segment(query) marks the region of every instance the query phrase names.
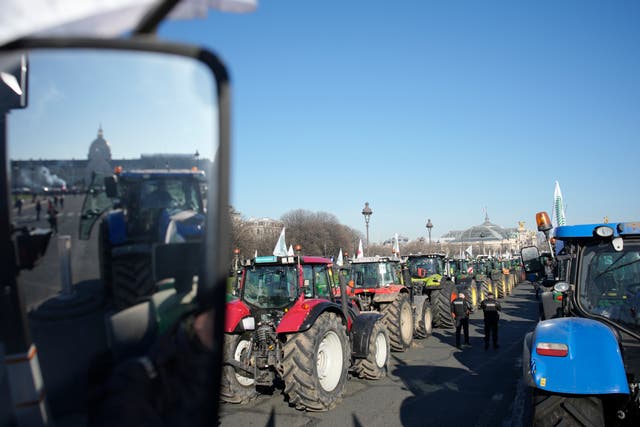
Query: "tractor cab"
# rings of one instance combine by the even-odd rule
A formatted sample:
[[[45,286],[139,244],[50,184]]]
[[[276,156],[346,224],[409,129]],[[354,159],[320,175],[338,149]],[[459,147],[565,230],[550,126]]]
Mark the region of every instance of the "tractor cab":
[[[594,408],[593,416],[595,420],[618,419],[635,426],[640,418],[640,230],[638,223],[604,223],[556,227],[554,233],[555,247],[549,241],[555,269],[555,282],[552,292],[543,293],[542,303],[546,318],[525,339],[525,379],[534,391],[534,422],[547,414],[542,402],[551,396],[560,409],[570,394],[573,406]],[[540,268],[540,263],[529,262],[540,256],[535,248],[522,253],[526,272],[532,274],[531,265]],[[550,231],[545,220],[538,221],[540,231]],[[547,378],[553,378],[553,382],[547,382]]]

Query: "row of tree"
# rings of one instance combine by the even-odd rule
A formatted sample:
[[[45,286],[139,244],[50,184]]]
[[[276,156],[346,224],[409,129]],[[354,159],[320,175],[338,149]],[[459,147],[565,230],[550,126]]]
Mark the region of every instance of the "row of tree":
[[[393,256],[393,246],[389,245],[372,244],[366,249],[366,241],[362,232],[341,224],[335,215],[325,212],[313,212],[302,209],[296,209],[286,213],[279,219],[286,230],[286,239],[287,245],[300,245],[302,254],[307,255],[318,255],[335,258],[342,249],[344,257],[356,254],[360,240],[365,246],[365,255]],[[255,223],[242,218],[238,212],[231,209],[232,225],[232,248],[239,250],[239,259],[252,258],[256,252],[260,255],[271,255],[281,230],[281,229],[256,228]],[[402,254],[422,252],[426,253],[437,249],[435,244],[431,247],[423,240],[416,240],[403,245]]]

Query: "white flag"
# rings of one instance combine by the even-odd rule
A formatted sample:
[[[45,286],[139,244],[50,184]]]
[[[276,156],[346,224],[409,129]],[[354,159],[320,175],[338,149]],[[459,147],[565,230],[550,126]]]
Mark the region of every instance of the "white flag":
[[[339,254],[337,259],[336,264],[337,265],[341,267],[344,265],[344,262],[342,249],[340,249]]]
[[[356,255],[356,259],[360,259],[365,257],[364,256],[362,240],[360,239],[357,253]]]
[[[398,235],[396,232],[394,238],[393,251],[394,255],[396,258],[399,257],[399,253],[400,251],[399,246],[399,242]]]
[[[283,227],[278,240],[274,248],[273,255],[278,256],[287,256],[287,252],[288,253],[286,244],[285,239],[285,228]]]
[[[473,257],[472,252],[472,247],[471,245],[465,250],[465,254],[466,254],[471,258]]]

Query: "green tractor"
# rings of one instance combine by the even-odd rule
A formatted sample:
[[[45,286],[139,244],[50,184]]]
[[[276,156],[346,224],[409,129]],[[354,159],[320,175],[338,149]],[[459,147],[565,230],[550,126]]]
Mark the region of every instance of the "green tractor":
[[[455,272],[455,289],[451,296],[451,301],[458,297],[458,293],[462,292],[466,295],[474,310],[480,305],[479,293],[476,280],[475,279],[475,266],[472,260],[458,258],[458,259],[449,260]]]
[[[490,267],[490,263],[487,258],[479,257],[473,262],[474,270],[474,277],[476,285],[477,295],[478,301],[480,302],[486,298],[489,292],[495,293],[493,287],[490,277],[491,272]]]
[[[453,320],[450,308],[451,296],[455,290],[455,286],[451,278],[445,265],[445,256],[442,254],[411,254],[406,257],[406,266],[409,272],[412,292],[416,295],[426,295],[431,305],[434,327],[448,328],[453,327]]]

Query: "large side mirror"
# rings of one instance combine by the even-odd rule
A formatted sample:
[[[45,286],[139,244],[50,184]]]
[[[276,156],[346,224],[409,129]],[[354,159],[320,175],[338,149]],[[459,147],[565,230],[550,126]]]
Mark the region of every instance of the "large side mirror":
[[[0,342],[37,344],[41,378],[32,382],[46,389],[46,406],[51,411],[50,424],[60,424],[63,419],[84,418],[90,409],[86,397],[90,392],[87,378],[93,378],[95,363],[110,353],[104,317],[151,299],[164,290],[153,278],[173,278],[178,291],[196,287],[196,306],[180,326],[178,317],[161,326],[167,331],[180,331],[198,319],[213,317],[213,327],[206,327],[198,336],[189,334],[189,349],[211,349],[200,377],[213,381],[208,389],[217,393],[221,373],[226,280],[231,254],[228,242],[230,98],[228,77],[224,65],[210,52],[196,47],[157,42],[156,38],[110,39],[24,39],[0,47],[0,107],[2,134],[0,149],[6,161],[0,163],[0,175],[8,178],[8,185],[0,185],[0,205],[9,201],[8,189],[28,187],[37,195],[23,205],[21,213],[12,208],[9,218],[1,214],[0,239],[11,243],[14,229],[52,228],[60,235],[70,236],[64,251],[43,254],[51,234],[32,232],[15,235],[15,257],[5,257],[0,276],[4,295],[21,295],[14,300],[3,298]],[[112,210],[109,199],[128,178],[127,201],[134,203],[146,196],[155,173],[169,176],[167,190],[186,201],[185,175],[203,171],[206,182],[193,184],[191,195],[203,190],[204,198],[196,197],[199,207],[177,205],[163,213],[170,220],[161,221],[143,209]],[[13,69],[26,56],[28,64],[28,85],[8,86],[4,71]],[[189,236],[189,243],[173,240],[159,249],[154,270],[152,251],[172,226]],[[28,92],[28,103],[19,109],[1,99],[7,91]],[[178,339],[166,342],[177,355],[186,342]],[[117,179],[108,178],[118,165],[126,169]],[[61,283],[70,284],[68,293],[60,298]],[[218,400],[217,394],[206,402],[208,412]],[[124,329],[136,319],[123,318]],[[35,391],[24,396],[45,396],[43,392]],[[191,221],[180,221],[189,212]],[[26,402],[14,401],[16,409]],[[92,222],[99,226],[90,233]]]
[[[536,274],[544,272],[544,268],[540,260],[540,254],[538,248],[534,246],[529,246],[521,249],[521,256],[524,269],[526,273],[534,273]]]

